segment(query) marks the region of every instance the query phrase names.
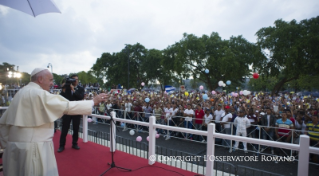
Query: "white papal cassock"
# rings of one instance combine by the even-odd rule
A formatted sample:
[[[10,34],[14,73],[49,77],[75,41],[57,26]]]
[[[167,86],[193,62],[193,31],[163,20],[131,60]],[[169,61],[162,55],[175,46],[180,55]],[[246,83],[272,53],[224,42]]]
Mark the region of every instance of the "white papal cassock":
[[[79,114],[91,114],[92,106],[92,101],[75,101],[71,102],[61,96],[52,94],[44,90],[37,83],[30,82],[28,85],[18,91],[18,92],[14,97],[9,107],[0,119],[0,141],[2,148],[5,148],[3,156],[3,167],[4,175],[23,176],[54,176],[58,175],[57,166],[52,139],[54,134],[54,121],[61,117],[64,114],[74,115]]]

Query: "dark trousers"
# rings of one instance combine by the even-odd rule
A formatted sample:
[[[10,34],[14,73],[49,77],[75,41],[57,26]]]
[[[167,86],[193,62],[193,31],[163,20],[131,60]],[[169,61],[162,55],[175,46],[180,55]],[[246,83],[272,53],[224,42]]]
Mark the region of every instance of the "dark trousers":
[[[70,127],[71,119],[72,121],[73,128],[72,143],[73,145],[77,145],[78,137],[79,127],[80,123],[81,115],[76,115],[72,116],[68,115],[64,115],[62,118],[62,130],[60,138],[60,146],[63,147],[65,146],[66,140],[66,136]]]

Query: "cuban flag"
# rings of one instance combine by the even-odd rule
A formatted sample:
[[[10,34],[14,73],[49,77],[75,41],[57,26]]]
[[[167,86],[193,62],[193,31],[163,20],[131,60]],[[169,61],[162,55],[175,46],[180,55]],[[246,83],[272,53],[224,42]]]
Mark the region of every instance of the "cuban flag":
[[[176,88],[172,86],[166,85],[165,88],[166,93],[167,92],[174,91],[176,90]]]

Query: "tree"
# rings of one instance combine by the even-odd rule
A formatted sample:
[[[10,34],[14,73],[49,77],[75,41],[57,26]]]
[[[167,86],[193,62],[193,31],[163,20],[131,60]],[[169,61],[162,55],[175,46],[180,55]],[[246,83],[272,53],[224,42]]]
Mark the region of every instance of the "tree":
[[[129,86],[139,88],[142,82],[148,83],[149,79],[143,67],[143,63],[145,60],[147,49],[141,44],[138,43],[134,45],[128,45],[120,52],[111,54],[109,53],[103,53],[100,59],[99,57],[96,62],[91,69],[91,71],[97,78],[102,80],[107,79],[107,86],[110,86],[120,84],[127,86],[128,76],[128,66],[129,68]]]
[[[256,64],[255,67],[261,73],[271,77],[273,76],[278,78],[278,81],[272,90],[272,94],[277,93],[283,87],[285,83],[296,80],[302,76],[311,75],[317,75],[319,71],[319,65],[318,61],[319,53],[319,16],[308,20],[303,20],[299,23],[294,20],[287,22],[280,19],[275,21],[275,26],[262,28],[256,33],[257,37],[257,43],[265,57]],[[282,77],[278,76],[282,75]]]
[[[82,84],[83,85],[91,83],[96,83],[97,81],[96,77],[95,77],[90,73],[92,72],[88,72],[82,71],[77,73],[78,77]]]
[[[261,78],[257,79],[255,79],[251,78],[248,84],[250,89],[250,90],[255,91],[268,91],[273,89],[275,85],[278,80],[276,77],[266,77],[262,76]]]
[[[178,59],[173,60],[176,72],[185,76],[192,75],[193,79],[198,79],[203,82],[212,90],[218,88],[218,81],[223,80],[223,81],[230,80],[233,86],[240,85],[240,83],[244,81],[243,77],[250,74],[249,65],[253,63],[256,58],[256,52],[258,48],[253,44],[249,42],[241,36],[235,37],[232,36],[229,40],[222,40],[218,33],[213,32],[210,36],[204,35],[202,37],[198,37],[192,34],[187,34],[185,33],[182,40],[174,45],[176,52],[174,56]],[[204,73],[207,68],[209,73]]]

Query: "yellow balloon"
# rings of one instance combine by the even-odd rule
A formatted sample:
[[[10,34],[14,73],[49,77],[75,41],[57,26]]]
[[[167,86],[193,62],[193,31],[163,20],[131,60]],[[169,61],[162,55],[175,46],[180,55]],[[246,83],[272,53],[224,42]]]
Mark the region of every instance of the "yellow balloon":
[[[190,94],[187,92],[185,92],[185,96],[188,96]]]

